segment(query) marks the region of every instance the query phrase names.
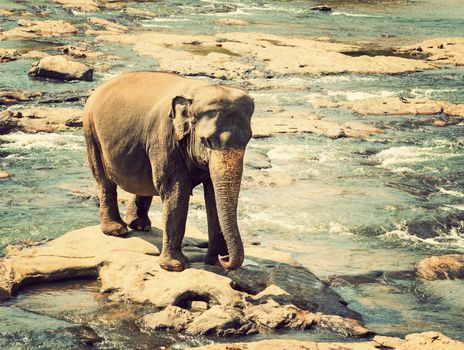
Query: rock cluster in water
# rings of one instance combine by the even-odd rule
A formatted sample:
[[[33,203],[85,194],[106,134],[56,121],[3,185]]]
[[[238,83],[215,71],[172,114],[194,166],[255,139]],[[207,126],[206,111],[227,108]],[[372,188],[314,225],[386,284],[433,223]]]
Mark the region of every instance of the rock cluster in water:
[[[102,235],[99,225],[70,232],[46,244],[29,247],[10,246],[6,248],[6,256],[0,260],[0,298],[5,299],[12,298],[22,287],[34,283],[88,277],[98,277],[101,284],[101,292],[107,294],[111,300],[153,305],[161,311],[144,316],[138,323],[141,328],[147,330],[173,330],[194,334],[227,336],[252,334],[262,331],[277,329],[306,329],[318,326],[348,336],[363,337],[373,334],[362,325],[359,314],[351,310],[340,296],[305,268],[295,265],[293,260],[281,256],[281,262],[262,257],[274,255],[259,247],[250,248],[250,264],[239,270],[228,272],[219,267],[204,265],[203,261],[206,253],[206,242],[195,238],[186,238],[184,250],[192,262],[192,267],[180,273],[165,271],[159,267],[158,257],[161,235],[159,230],[148,233],[134,232],[127,239]]]

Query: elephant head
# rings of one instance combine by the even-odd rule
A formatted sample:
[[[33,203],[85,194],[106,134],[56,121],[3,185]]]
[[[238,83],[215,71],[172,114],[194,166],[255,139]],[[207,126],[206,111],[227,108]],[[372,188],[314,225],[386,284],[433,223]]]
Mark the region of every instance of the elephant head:
[[[237,206],[243,168],[243,160],[245,149],[252,135],[251,126],[251,116],[254,110],[253,100],[241,89],[219,86],[204,86],[195,90],[188,96],[177,96],[172,99],[172,116],[176,140],[180,141],[185,138],[190,159],[199,167],[209,171],[214,189],[220,227],[228,249],[228,256],[219,257],[220,264],[227,269],[235,269],[240,267],[244,258],[244,250],[237,223]]]

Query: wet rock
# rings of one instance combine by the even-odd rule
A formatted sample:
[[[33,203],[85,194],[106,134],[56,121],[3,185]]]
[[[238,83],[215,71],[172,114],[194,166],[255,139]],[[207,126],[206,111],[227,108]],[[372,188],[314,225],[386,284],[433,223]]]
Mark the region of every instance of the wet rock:
[[[58,50],[62,52],[64,54],[75,59],[80,59],[93,58],[91,59],[99,58],[104,55],[101,53],[89,50],[87,47],[80,46],[66,45],[68,46],[63,46],[58,48]]]
[[[49,56],[49,54],[41,51],[36,50],[32,50],[22,54],[21,58],[30,58],[41,59],[45,57]]]
[[[320,109],[321,108],[335,108],[339,106],[339,104],[327,98],[323,97],[322,97],[320,98],[319,98],[312,100],[311,105],[312,103],[313,107]]]
[[[18,23],[18,27],[4,32],[2,33],[5,38],[23,38],[46,37],[53,37],[76,33],[78,29],[73,25],[69,23],[62,20],[55,20],[37,21],[22,19],[17,22]]]
[[[79,326],[60,329],[54,332],[56,334],[70,334],[80,342],[87,346],[91,346],[95,344],[103,341],[104,339],[97,334],[94,329],[89,326],[81,325]]]
[[[313,133],[329,137],[335,139],[343,137],[365,138],[377,134],[384,132],[380,129],[358,121],[354,121],[342,123],[333,121],[323,120],[318,116],[302,110],[290,110],[265,116],[256,115],[252,120],[253,137],[257,137],[270,136],[283,133]]]
[[[271,168],[271,166],[269,158],[264,154],[256,151],[248,150],[245,154],[244,164],[252,168],[257,169],[266,169]]]
[[[418,278],[425,280],[450,279],[464,279],[464,255],[460,254],[452,254],[448,255],[438,256],[434,256],[421,260],[416,266],[416,274]]]
[[[36,107],[36,108],[23,109],[14,111],[14,116],[17,120],[18,126],[22,131],[29,132],[50,132],[66,130],[76,127],[82,127],[83,112],[81,109],[73,108]]]
[[[127,15],[138,19],[151,19],[158,16],[157,14],[151,11],[147,10],[140,9],[128,7],[125,7],[122,12]]]
[[[408,99],[401,97],[387,97],[385,98],[376,98],[354,101],[340,103],[340,106],[346,107],[351,109],[357,113],[364,115],[432,115],[442,113],[455,116],[464,116],[464,104],[452,104],[448,102],[423,99]]]
[[[254,267],[251,275],[245,276],[248,268],[229,272],[217,266],[211,266],[200,263],[191,263],[191,268],[178,273],[166,271],[159,267],[159,250],[162,240],[161,230],[155,228],[150,232],[132,232],[127,239],[102,235],[99,225],[71,232],[46,244],[32,247],[18,247],[10,246],[5,250],[6,256],[0,260],[0,291],[2,298],[9,298],[24,285],[45,281],[83,277],[99,277],[102,293],[108,293],[111,301],[134,302],[166,309],[142,320],[140,324],[153,329],[174,327],[185,328],[187,333],[225,335],[250,334],[262,328],[273,327],[299,328],[308,327],[314,322],[319,326],[347,333],[350,326],[352,334],[359,335],[360,323],[343,317],[327,318],[323,312],[313,313],[312,309],[340,315],[355,316],[359,315],[348,309],[338,294],[332,291],[305,268],[254,258],[253,249],[261,251],[261,255],[269,257],[268,250],[255,246],[246,248],[250,258],[260,266]],[[199,246],[198,232],[189,228],[187,232],[190,247]],[[265,314],[269,308],[275,309],[275,319],[265,319]],[[193,320],[187,314],[172,306],[190,310]],[[181,320],[174,321],[174,313],[182,314]],[[251,287],[254,281],[260,283],[260,289]],[[199,248],[199,253],[205,258],[206,250]],[[196,309],[197,302],[201,302],[202,308]],[[250,294],[244,291],[257,292],[257,294]]]
[[[96,17],[92,17],[88,18],[89,22],[104,28],[108,31],[113,32],[118,32],[122,33],[128,30],[129,29],[125,26],[117,23],[111,22],[111,21]]]
[[[98,273],[98,267],[105,261],[107,255],[115,255],[115,252],[138,252],[142,256],[146,254],[159,254],[157,247],[139,238],[133,237],[125,239],[104,235],[100,230],[99,225],[69,232],[45,245],[21,249],[14,246],[5,247],[5,257],[0,259],[0,300],[10,298],[23,286],[42,281],[49,281],[87,277],[96,277]]]
[[[13,116],[13,112],[9,111],[1,111],[0,114],[0,135],[7,134],[18,129],[18,123]]]
[[[58,3],[64,5],[65,8],[67,8],[80,11],[89,12],[94,12],[99,11],[99,6],[97,1],[93,0],[52,0],[53,2]]]
[[[280,350],[333,350],[337,349],[350,350],[377,350],[381,349],[398,350],[462,350],[464,347],[464,343],[451,339],[440,333],[436,332],[426,332],[407,335],[404,340],[396,337],[376,336],[373,340],[364,342],[330,342],[320,342],[304,341],[285,339],[273,339],[242,343],[226,343],[209,345],[201,347],[189,348],[192,350]]]
[[[0,90],[0,105],[6,105],[17,104],[15,103],[30,101],[42,96],[44,95],[40,92],[34,92],[19,90]]]
[[[320,326],[328,329],[336,333],[341,334],[347,337],[360,337],[365,338],[373,335],[374,333],[362,325],[360,321],[353,319],[345,318],[338,316],[334,315],[330,315],[318,314],[318,318],[315,319],[315,322]]]
[[[464,65],[464,38],[454,37],[456,38],[436,38],[427,40],[415,45],[398,48],[397,51],[401,53],[408,53],[414,56],[418,52],[422,54],[424,53],[429,56],[425,59],[438,65],[448,65],[450,64],[458,66]]]
[[[316,6],[315,6],[309,9],[313,11],[327,12],[331,12],[332,10],[332,8],[326,5],[318,5]]]
[[[10,173],[1,169],[0,170],[0,180],[12,178],[10,177],[13,177],[13,174]]]
[[[252,306],[245,310],[249,319],[260,327],[268,329],[307,329],[313,326],[316,322],[317,315],[316,314],[301,310],[293,305],[281,305],[270,298],[266,303]]]
[[[241,26],[246,26],[250,24],[249,22],[244,20],[231,18],[222,18],[216,20],[215,23],[221,25]]]
[[[32,67],[28,74],[33,77],[44,78],[48,78],[68,81],[73,80],[77,80],[92,81],[93,75],[93,69],[85,64],[70,60],[62,56],[48,56],[35,63]]]
[[[13,49],[1,49],[0,47],[0,63],[8,62],[11,61],[16,60],[20,58],[20,55],[17,50]]]
[[[197,335],[233,336],[252,334],[257,332],[252,322],[246,318],[241,310],[228,306],[216,305],[206,311],[195,319],[189,326],[187,329],[187,333]]]
[[[115,34],[107,31],[96,37],[97,39],[112,42],[124,42],[134,45],[133,49],[139,54],[154,57],[159,63],[162,70],[177,72],[187,75],[199,75],[222,79],[241,80],[280,75],[340,73],[381,74],[393,74],[437,68],[423,61],[391,56],[370,56],[364,55],[350,56],[343,53],[362,49],[360,47],[304,37],[288,37],[259,33],[221,33],[214,35],[187,35],[156,33],[146,33],[135,35]],[[285,56],[281,55],[284,48]]]
[[[160,312],[148,314],[138,321],[138,325],[143,329],[153,331],[163,330],[180,332],[185,330],[195,317],[193,313],[185,309],[175,306],[168,306]]]

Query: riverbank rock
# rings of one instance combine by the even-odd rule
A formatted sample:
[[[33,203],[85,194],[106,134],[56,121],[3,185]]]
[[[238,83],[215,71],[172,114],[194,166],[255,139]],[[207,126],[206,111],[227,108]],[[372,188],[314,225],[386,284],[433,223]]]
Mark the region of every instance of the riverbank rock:
[[[0,105],[8,105],[15,104],[20,102],[24,102],[31,101],[44,95],[40,92],[33,92],[14,89],[12,90],[8,89],[4,89],[0,91]]]
[[[442,113],[451,116],[464,117],[464,104],[454,104],[444,101],[439,101],[415,98],[410,99],[401,97],[381,97],[354,101],[340,102],[338,106],[349,108],[359,114],[366,115],[434,115]]]
[[[107,294],[112,301],[150,304],[162,310],[144,317],[138,323],[144,330],[181,329],[190,334],[221,335],[242,335],[277,329],[306,329],[317,325],[342,334],[363,337],[372,334],[359,320],[360,315],[347,307],[343,299],[304,267],[269,260],[272,255],[261,247],[246,247],[254,264],[235,271],[226,271],[221,267],[202,264],[206,254],[206,242],[199,238],[200,234],[196,229],[188,228],[183,250],[191,259],[191,267],[181,272],[168,272],[159,267],[159,254],[162,241],[162,232],[155,228],[150,233],[133,231],[125,238],[106,236],[101,233],[99,225],[70,232],[46,244],[30,247],[10,246],[5,249],[5,257],[0,260],[0,297],[4,299],[13,297],[23,286],[34,283],[83,277],[98,277],[101,284],[101,292]],[[263,260],[254,256],[268,256]],[[261,254],[255,254],[256,250],[261,250]]]
[[[190,350],[292,350],[377,350],[381,349],[402,350],[464,350],[464,343],[453,340],[438,332],[426,332],[422,333],[416,333],[407,335],[404,340],[399,338],[384,336],[375,336],[372,341],[364,342],[349,342],[335,343],[302,341],[286,339],[278,339],[264,340],[256,342],[215,344],[201,347],[190,348]]]
[[[427,54],[428,56],[425,60],[441,65],[453,65],[460,66],[464,65],[464,37],[456,37],[454,38],[437,38],[426,40],[417,44],[398,48],[397,51],[401,53],[408,53],[412,56]]]
[[[64,35],[69,34],[73,34],[77,32],[77,28],[73,25],[69,23],[62,20],[52,20],[38,21],[22,19],[17,21],[18,27],[12,29],[4,32],[1,34],[6,38],[23,38],[46,37],[55,37]]]
[[[460,254],[449,254],[451,255],[435,256],[430,257],[422,260],[416,265],[416,274],[418,278],[425,280],[450,279],[464,279],[464,255]]]
[[[62,56],[47,56],[34,64],[28,74],[33,77],[44,78],[48,78],[68,81],[71,80],[77,80],[92,81],[93,75],[93,69],[90,67],[82,63],[70,60]]]

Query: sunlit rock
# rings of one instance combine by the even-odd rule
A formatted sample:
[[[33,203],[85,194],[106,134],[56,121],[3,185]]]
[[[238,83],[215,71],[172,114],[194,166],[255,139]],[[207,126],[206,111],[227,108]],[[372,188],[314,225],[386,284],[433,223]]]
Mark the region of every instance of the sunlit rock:
[[[92,81],[93,77],[93,69],[85,64],[67,59],[63,56],[47,56],[34,64],[28,74],[33,77],[42,78],[48,78],[68,81],[73,80],[77,80]]]

